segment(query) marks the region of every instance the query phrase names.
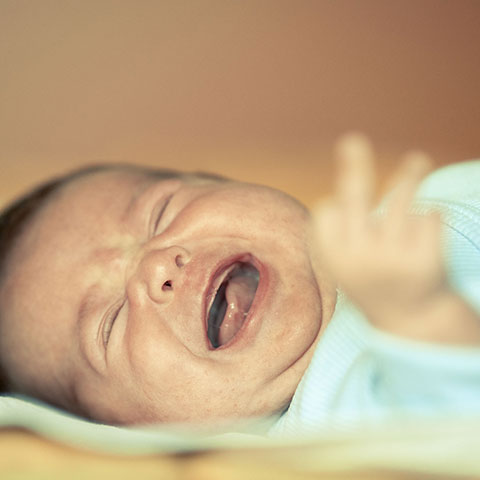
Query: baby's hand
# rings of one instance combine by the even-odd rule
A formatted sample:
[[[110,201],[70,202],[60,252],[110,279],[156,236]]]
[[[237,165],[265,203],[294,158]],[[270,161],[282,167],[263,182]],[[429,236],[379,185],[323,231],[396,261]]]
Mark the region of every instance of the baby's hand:
[[[382,218],[370,216],[375,190],[375,176],[372,150],[367,139],[359,135],[348,135],[339,142],[336,152],[339,170],[334,196],[314,209],[314,227],[320,263],[347,294],[364,312],[371,323],[392,333],[412,338],[430,341],[471,343],[473,333],[480,342],[480,323],[473,312],[450,288],[443,263],[440,232],[441,226],[440,216],[436,214],[421,216],[408,214],[416,189],[430,168],[430,162],[427,156],[421,153],[412,153],[406,156],[397,175],[389,200],[386,215]],[[475,322],[467,321],[469,333],[464,340],[465,332],[460,330],[458,314],[475,317]]]

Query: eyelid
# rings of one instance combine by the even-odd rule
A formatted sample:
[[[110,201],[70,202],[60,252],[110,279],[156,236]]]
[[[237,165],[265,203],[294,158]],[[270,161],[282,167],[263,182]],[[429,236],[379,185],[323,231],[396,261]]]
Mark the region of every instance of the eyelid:
[[[106,351],[108,345],[111,333],[114,325],[126,301],[122,299],[122,301],[113,305],[111,309],[108,310],[102,322],[101,329],[101,335],[103,346]]]
[[[152,212],[149,231],[150,233],[150,237],[155,235],[159,224],[168,205],[173,197],[173,193],[172,193],[161,200],[155,207]]]

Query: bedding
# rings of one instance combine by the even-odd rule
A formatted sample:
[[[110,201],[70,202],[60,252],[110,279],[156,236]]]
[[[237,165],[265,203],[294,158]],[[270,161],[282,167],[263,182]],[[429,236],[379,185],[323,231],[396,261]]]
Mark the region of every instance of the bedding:
[[[213,468],[213,471],[242,472],[263,472],[263,478],[279,479],[279,472],[291,472],[286,478],[309,478],[311,474],[318,478],[331,478],[334,473],[346,473],[348,478],[409,478],[424,474],[431,478],[449,476],[480,476],[480,462],[477,455],[480,450],[480,416],[471,415],[463,418],[439,417],[421,420],[414,423],[385,422],[382,426],[353,431],[306,434],[301,437],[266,438],[262,435],[241,432],[209,434],[184,430],[160,425],[146,428],[107,426],[88,421],[27,398],[2,396],[0,400],[0,439],[10,437],[13,427],[25,429],[44,439],[82,451],[119,459],[157,456],[159,466],[166,457],[188,459],[193,454],[209,455],[207,463],[212,466],[220,465],[220,470]],[[357,476],[356,472],[381,472],[377,475]],[[65,450],[59,447],[56,455],[65,455]],[[0,473],[6,464],[0,457]],[[177,478],[202,478],[181,476]],[[205,478],[221,478],[214,475]],[[32,443],[23,438],[25,444]]]

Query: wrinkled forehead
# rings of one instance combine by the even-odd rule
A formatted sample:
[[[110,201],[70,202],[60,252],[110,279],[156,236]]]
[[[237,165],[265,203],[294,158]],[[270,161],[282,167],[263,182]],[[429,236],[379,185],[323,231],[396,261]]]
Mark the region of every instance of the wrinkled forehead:
[[[117,217],[120,211],[128,202],[136,188],[150,179],[144,175],[113,171],[87,175],[65,185],[51,196],[45,204],[27,224],[10,255],[2,290],[2,305],[19,297],[18,303],[25,304],[24,296],[40,303],[39,308],[44,302],[39,292],[46,286],[54,287],[55,281],[71,267],[73,261],[81,255],[83,249],[92,241],[100,227]],[[49,292],[50,297],[56,294],[54,290]]]
[[[136,191],[153,180],[148,175],[115,171],[109,171],[85,176],[67,184],[54,194],[29,223],[12,252],[5,274],[0,294],[2,313],[2,347],[6,356],[19,365],[28,365],[33,377],[47,371],[55,371],[54,377],[64,376],[69,368],[65,359],[74,358],[70,351],[75,333],[78,301],[87,284],[93,280],[87,276],[89,255],[109,233],[115,233],[115,227]]]
[[[46,317],[56,315],[55,309],[60,300],[63,306],[74,302],[77,291],[83,287],[78,283],[84,276],[81,270],[82,264],[90,253],[107,234],[117,232],[116,226],[135,193],[145,185],[156,181],[149,176],[135,172],[107,171],[84,176],[68,183],[55,193],[28,224],[11,253],[2,288],[1,302],[3,310],[8,307],[13,319],[17,316],[38,318],[43,312]],[[14,315],[12,309],[19,312]]]
[[[115,171],[107,171],[84,176],[66,184],[51,196],[43,207],[28,224],[18,241],[12,254],[11,262],[13,267],[8,270],[17,270],[28,260],[34,260],[37,256],[42,257],[48,252],[57,253],[58,247],[64,243],[68,246],[68,237],[81,232],[86,228],[91,228],[92,237],[103,221],[111,219],[123,208],[141,186],[154,180],[144,174]]]
[[[182,182],[195,183],[218,181],[217,177],[206,174],[185,174],[177,172],[131,169],[111,169],[81,176],[67,183],[51,196],[44,206],[29,223],[12,252],[7,270],[7,284],[16,283],[15,292],[29,290],[39,291],[43,284],[53,284],[64,276],[69,275],[74,263],[81,263],[84,256],[99,244],[109,241],[114,244],[126,241],[118,227],[122,222],[122,218],[129,210],[129,205],[133,205],[137,197],[150,186],[177,179]]]
[[[201,183],[222,182],[228,180],[223,177],[205,172],[184,172],[175,170],[146,168],[126,165],[98,171],[76,177],[69,181],[53,195],[42,211],[43,215],[38,215],[39,222],[45,221],[45,217],[54,218],[59,215],[63,220],[74,215],[75,213],[93,210],[96,214],[106,206],[113,210],[127,202],[132,202],[149,186],[153,184],[160,184],[169,180],[178,180],[184,183]]]
[[[66,185],[56,192],[26,225],[12,251],[2,279],[2,287],[0,292],[2,339],[2,354],[12,363],[10,370],[34,378],[43,372],[57,369],[68,356],[65,349],[72,344],[71,339],[74,326],[75,297],[82,288],[76,269],[84,248],[89,242],[88,231],[95,228],[95,211],[119,209],[121,203],[126,201],[128,194],[142,180],[136,175],[120,175],[112,172],[87,176]],[[107,202],[107,196],[112,196],[111,200]],[[56,372],[55,377],[59,376],[61,372]]]

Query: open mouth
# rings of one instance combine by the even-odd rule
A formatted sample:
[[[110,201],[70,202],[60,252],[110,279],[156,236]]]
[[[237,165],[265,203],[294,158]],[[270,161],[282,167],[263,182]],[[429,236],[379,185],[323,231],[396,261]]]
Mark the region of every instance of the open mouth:
[[[251,263],[245,262],[236,262],[228,269],[222,282],[216,292],[215,297],[208,312],[207,321],[207,336],[213,348],[217,348],[229,342],[238,332],[244,323],[255,296],[259,281],[259,272]]]

